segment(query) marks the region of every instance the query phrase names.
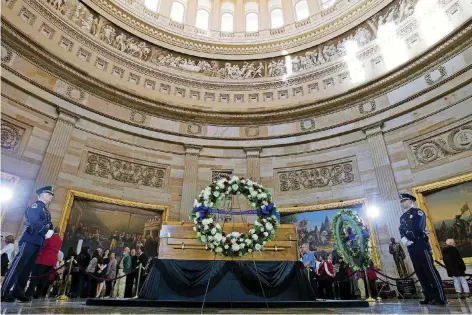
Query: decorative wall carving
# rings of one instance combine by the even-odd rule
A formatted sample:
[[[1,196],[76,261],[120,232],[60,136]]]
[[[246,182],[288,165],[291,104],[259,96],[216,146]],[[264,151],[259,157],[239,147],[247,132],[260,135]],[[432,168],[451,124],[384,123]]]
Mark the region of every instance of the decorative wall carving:
[[[68,51],[71,51],[73,47],[74,43],[70,40],[67,38],[63,36],[61,36],[60,41],[59,39],[58,45]]]
[[[258,126],[247,126],[249,127],[245,127],[245,129],[244,129],[246,137],[255,137],[259,136],[260,132],[260,130]]]
[[[90,52],[81,47],[78,51],[77,56],[81,59],[88,62],[90,60],[91,54]]]
[[[407,142],[407,148],[412,153],[410,157],[410,162],[413,162],[413,167],[417,167],[429,164],[436,161],[440,160],[468,151],[472,151],[472,122],[469,122],[454,126],[450,126],[438,130],[429,134]]]
[[[345,159],[328,163],[324,165],[313,165],[287,170],[281,170],[277,171],[276,176],[279,188],[281,192],[307,190],[332,186],[336,186],[353,182],[357,179],[355,175],[357,167],[355,159]]]
[[[30,25],[33,25],[36,19],[36,15],[33,14],[33,13],[23,6],[20,10],[18,16],[24,21]]]
[[[116,180],[122,182],[158,188],[165,188],[167,183],[166,176],[167,172],[165,167],[153,166],[108,156],[92,152],[87,152],[84,171],[84,173],[104,178]]]
[[[371,112],[375,111],[376,107],[376,105],[375,100],[372,100],[368,102],[363,104],[360,104],[358,107],[360,114],[370,113]]]
[[[136,74],[132,73],[129,73],[128,80],[128,82],[138,85],[140,81],[140,76]]]
[[[46,38],[51,39],[54,37],[55,33],[55,29],[51,27],[45,23],[43,22],[40,27],[39,30],[39,32],[45,36]]]
[[[187,127],[187,133],[194,135],[198,135],[202,133],[202,126],[198,124],[189,124]]]
[[[132,110],[134,111],[131,111],[130,118],[131,121],[140,124],[144,124],[146,120],[146,114],[145,114],[141,112],[136,111]]]
[[[313,118],[309,118],[311,119],[304,120],[300,122],[300,128],[302,131],[306,131],[314,129],[316,127],[315,123],[315,119]]]
[[[1,124],[1,148],[12,152],[16,152],[21,141],[22,136],[25,130],[22,128],[2,119]]]
[[[212,170],[212,179],[211,177],[212,182],[213,182],[228,176],[231,177],[233,173],[233,171],[231,170]]]
[[[105,60],[97,57],[95,62],[95,66],[100,69],[104,71],[106,71],[108,66],[108,62]]]
[[[86,96],[85,92],[73,86],[69,85],[68,84],[66,92],[66,96],[79,102],[83,102]]]
[[[428,85],[432,85],[444,79],[448,75],[445,67],[443,66],[441,66],[425,75],[426,84],[427,83]]]
[[[13,53],[11,49],[6,47],[3,45],[1,45],[1,61],[5,63],[9,63],[12,59],[13,57]]]

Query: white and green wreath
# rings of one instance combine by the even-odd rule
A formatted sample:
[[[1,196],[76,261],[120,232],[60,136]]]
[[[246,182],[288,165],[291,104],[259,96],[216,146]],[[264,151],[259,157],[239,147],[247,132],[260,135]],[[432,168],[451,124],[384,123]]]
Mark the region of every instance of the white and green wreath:
[[[367,226],[355,210],[343,209],[333,218],[332,225],[332,232],[335,242],[337,251],[354,271],[367,269],[371,258],[371,236]]]
[[[241,177],[233,176],[232,178],[225,177],[214,182],[203,190],[201,192],[195,200],[193,209],[189,216],[194,222],[194,229],[197,233],[197,239],[206,245],[207,248],[219,255],[229,257],[241,257],[249,253],[256,251],[262,251],[266,243],[273,239],[279,226],[280,217],[272,200],[271,194],[261,185],[251,180]],[[250,203],[254,210],[242,211],[237,214],[257,214],[258,216],[253,226],[246,234],[234,231],[228,234],[223,231],[221,225],[215,221],[215,214],[235,214],[234,212],[216,209],[218,205],[222,204],[224,200],[235,195],[243,195]]]

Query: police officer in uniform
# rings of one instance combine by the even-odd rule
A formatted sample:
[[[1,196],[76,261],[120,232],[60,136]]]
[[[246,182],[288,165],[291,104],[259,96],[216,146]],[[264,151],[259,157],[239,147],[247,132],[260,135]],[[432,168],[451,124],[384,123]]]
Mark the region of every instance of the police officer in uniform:
[[[400,194],[401,206],[406,212],[401,216],[399,229],[402,243],[406,245],[413,264],[414,269],[421,285],[426,299],[419,304],[445,305],[447,303],[441,279],[438,272],[434,266],[431,247],[425,228],[426,226],[426,215],[422,210],[414,207],[415,197],[409,194]]]
[[[32,298],[25,296],[25,287],[40,251],[44,243],[45,239],[51,237],[53,233],[53,227],[51,221],[51,215],[46,207],[51,201],[54,195],[53,186],[45,186],[37,190],[38,200],[27,208],[25,215],[25,229],[18,242],[19,250],[10,267],[5,277],[1,290],[1,298],[2,302],[12,302],[16,299],[22,302],[28,302]]]

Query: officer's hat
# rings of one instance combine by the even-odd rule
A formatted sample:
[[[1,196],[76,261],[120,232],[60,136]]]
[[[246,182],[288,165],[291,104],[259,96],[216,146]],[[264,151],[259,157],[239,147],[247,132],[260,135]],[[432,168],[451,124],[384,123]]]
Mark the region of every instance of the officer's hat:
[[[416,199],[413,195],[406,193],[404,193],[399,195],[400,199],[400,201],[409,200],[413,201],[414,203],[416,200]]]
[[[36,194],[39,196],[42,193],[48,193],[52,195],[54,195],[54,186],[46,186],[42,187],[36,190]]]

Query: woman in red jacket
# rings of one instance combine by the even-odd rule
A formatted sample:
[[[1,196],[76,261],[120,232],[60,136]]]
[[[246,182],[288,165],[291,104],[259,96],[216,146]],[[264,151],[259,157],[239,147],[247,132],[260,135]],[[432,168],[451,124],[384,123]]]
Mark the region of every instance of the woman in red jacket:
[[[332,263],[330,260],[326,260],[326,257],[320,255],[320,265],[318,269],[319,280],[320,294],[323,299],[332,299],[332,287],[334,276],[334,268]]]
[[[56,227],[52,236],[45,241],[44,246],[41,250],[32,273],[32,277],[30,283],[26,292],[26,296],[37,298],[42,297],[45,288],[48,283],[49,277],[49,273],[52,271],[55,266],[57,261],[58,253],[62,245],[62,240],[58,233],[60,228]],[[45,274],[48,274],[47,276],[41,276]]]

